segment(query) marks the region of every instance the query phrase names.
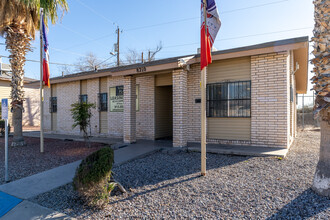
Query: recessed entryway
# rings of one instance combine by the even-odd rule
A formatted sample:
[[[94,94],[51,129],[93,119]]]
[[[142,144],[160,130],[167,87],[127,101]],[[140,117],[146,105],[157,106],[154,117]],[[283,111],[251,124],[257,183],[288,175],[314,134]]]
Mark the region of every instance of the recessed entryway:
[[[173,135],[173,108],[172,99],[173,101],[172,94],[172,86],[156,86],[155,89],[155,138],[158,139],[172,139]]]

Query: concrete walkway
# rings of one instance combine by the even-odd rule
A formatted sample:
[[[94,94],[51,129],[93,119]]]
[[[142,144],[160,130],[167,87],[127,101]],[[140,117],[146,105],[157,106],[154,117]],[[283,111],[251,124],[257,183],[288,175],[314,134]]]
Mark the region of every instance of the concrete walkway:
[[[0,185],[0,191],[1,191],[21,199],[29,199],[46,192],[54,189],[71,182],[74,176],[75,172],[81,161],[76,161],[76,162],[65,165],[46,171],[15,181],[6,184]],[[19,219],[17,220],[26,219],[72,219],[65,215],[25,200],[10,211],[0,219]],[[124,163],[153,153],[161,149],[161,144],[151,141],[139,141],[136,143],[125,146],[114,151],[114,161],[115,159],[114,167]]]
[[[44,138],[48,138],[55,139],[64,140],[81,141],[85,141],[83,137],[84,136],[76,135],[59,134],[55,134],[46,132],[44,134]],[[102,143],[111,145],[119,142],[122,142],[122,138],[111,138],[104,136],[94,136],[90,138],[91,142]],[[23,132],[23,136],[30,137],[35,137],[39,138],[40,136],[40,132],[38,131],[25,131],[27,132]]]
[[[209,153],[226,154],[230,155],[247,156],[275,156],[282,157],[284,158],[288,152],[288,149],[282,148],[269,147],[247,146],[229,145],[211,144],[207,144],[206,149],[207,152]],[[201,150],[200,144],[193,143],[189,143],[188,146],[188,150],[191,151],[196,152],[200,152]]]
[[[76,161],[76,162],[65,165],[33,175],[6,184],[0,185],[0,191],[1,191],[21,199],[28,199],[56,188],[71,182],[74,176],[76,168],[77,168],[81,161]]]
[[[26,200],[25,200],[19,204],[9,212],[1,218],[0,219],[3,220],[34,220],[49,219],[64,220],[75,219],[64,214],[39,205]]]

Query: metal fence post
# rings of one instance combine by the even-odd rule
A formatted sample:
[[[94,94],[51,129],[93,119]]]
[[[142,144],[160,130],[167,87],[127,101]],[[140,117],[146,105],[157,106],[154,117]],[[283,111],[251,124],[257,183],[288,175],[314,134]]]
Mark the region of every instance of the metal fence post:
[[[303,129],[304,131],[304,95],[303,93],[302,102],[302,117]]]

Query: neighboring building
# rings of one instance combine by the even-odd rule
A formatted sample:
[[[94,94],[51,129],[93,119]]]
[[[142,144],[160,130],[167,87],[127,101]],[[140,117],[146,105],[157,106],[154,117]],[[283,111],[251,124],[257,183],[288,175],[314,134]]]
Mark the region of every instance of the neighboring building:
[[[22,122],[24,126],[39,126],[40,124],[39,101],[40,100],[39,89],[36,85],[28,85],[29,82],[35,81],[35,79],[24,77],[24,84],[25,100],[23,105],[24,109]],[[1,68],[0,75],[0,101],[4,98],[8,98],[10,103],[11,101],[10,97],[11,91],[11,87],[10,85],[12,76],[11,73],[10,65],[6,64],[6,68]],[[9,124],[12,125],[12,114],[9,110]],[[0,66],[5,66],[3,63],[0,63]]]
[[[65,133],[80,134],[79,128],[72,129],[73,121],[70,112],[71,104],[80,100],[97,103],[98,108],[93,111],[93,117],[91,121],[93,134],[111,137],[121,137],[126,142],[133,142],[137,139],[146,139],[173,138],[173,146],[177,147],[186,146],[188,142],[200,142],[200,113],[201,109],[200,98],[200,72],[199,55],[193,55],[189,57],[176,57],[139,64],[116,67],[95,72],[84,72],[51,79],[51,89],[45,88],[45,109],[50,109],[45,111],[45,129],[57,133]],[[212,52],[213,63],[207,68],[207,143],[219,143],[258,146],[289,148],[296,134],[296,94],[306,93],[307,85],[308,52],[309,44],[308,37],[301,37],[222,51]],[[296,63],[300,65],[296,72]]]

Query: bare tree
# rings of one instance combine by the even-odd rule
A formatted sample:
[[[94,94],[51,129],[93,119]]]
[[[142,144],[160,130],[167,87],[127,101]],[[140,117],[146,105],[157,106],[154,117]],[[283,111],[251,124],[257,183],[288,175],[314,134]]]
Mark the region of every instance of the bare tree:
[[[142,62],[142,52],[140,53],[135,49],[128,49],[128,52],[125,57],[126,57],[126,62],[129,64],[133,64],[137,63]],[[146,60],[147,61],[149,62],[155,60],[155,57],[158,52],[162,50],[163,46],[162,47],[162,42],[160,41],[156,48],[152,49],[147,49],[148,53],[148,56]]]
[[[153,50],[148,50],[148,60],[149,62],[155,60],[155,56],[158,52],[162,50],[163,46],[162,47],[162,42],[160,41],[156,48]]]
[[[71,66],[66,65],[62,65],[58,67],[59,72],[63,75],[65,75],[72,74],[73,72],[73,70]]]
[[[138,53],[135,49],[129,49],[127,54],[126,55],[126,62],[129,64],[131,64],[138,63],[140,59],[141,62],[141,60]]]
[[[102,60],[97,57],[94,53],[90,52],[86,54],[86,56],[79,58],[77,62],[74,64],[76,65],[75,70],[77,72],[92,71],[96,69],[101,69],[109,67],[109,63],[108,65],[105,61],[107,60]]]

